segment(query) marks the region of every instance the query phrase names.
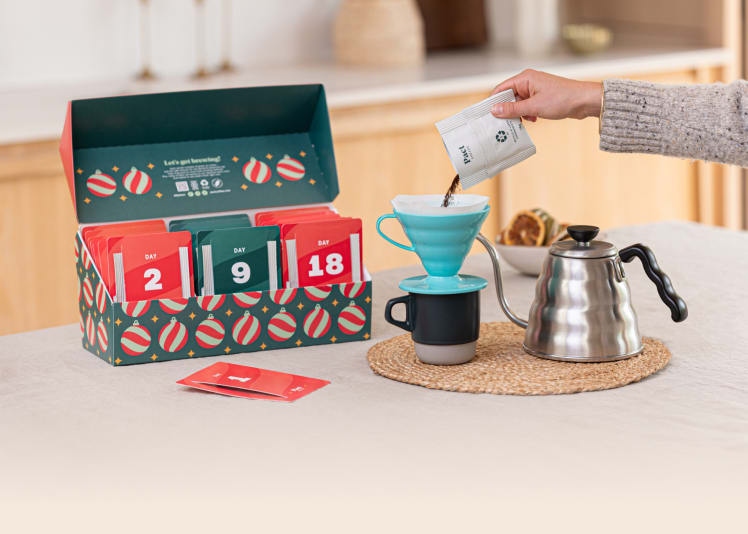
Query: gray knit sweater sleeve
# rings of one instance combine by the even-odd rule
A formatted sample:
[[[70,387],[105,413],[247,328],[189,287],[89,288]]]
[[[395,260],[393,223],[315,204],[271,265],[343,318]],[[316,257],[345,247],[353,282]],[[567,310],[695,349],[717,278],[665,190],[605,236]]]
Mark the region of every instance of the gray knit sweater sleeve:
[[[652,153],[748,166],[748,82],[741,80],[728,84],[670,85],[624,80],[611,79],[604,81],[604,109],[601,121],[600,148],[605,151]]]

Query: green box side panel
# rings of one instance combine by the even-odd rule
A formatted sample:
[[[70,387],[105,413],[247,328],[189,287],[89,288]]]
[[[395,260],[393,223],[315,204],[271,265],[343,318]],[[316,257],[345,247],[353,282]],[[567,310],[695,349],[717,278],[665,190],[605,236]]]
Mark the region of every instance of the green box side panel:
[[[367,340],[371,338],[372,281],[270,291],[259,291],[183,299],[112,303],[80,238],[76,234],[75,247],[75,264],[79,282],[78,306],[80,313],[81,340],[84,349],[114,366],[250,352]]]
[[[128,365],[217,355],[226,356],[239,353],[366,340],[371,338],[371,308],[372,282],[356,283],[196,297],[181,299],[134,302],[113,305],[113,320],[115,327],[113,349],[113,365]]]
[[[83,348],[109,363],[113,363],[113,349],[110,342],[114,333],[113,312],[112,301],[94,266],[90,256],[82,242],[79,233],[75,239],[75,263],[78,280],[78,308],[80,316],[80,322],[81,340]]]

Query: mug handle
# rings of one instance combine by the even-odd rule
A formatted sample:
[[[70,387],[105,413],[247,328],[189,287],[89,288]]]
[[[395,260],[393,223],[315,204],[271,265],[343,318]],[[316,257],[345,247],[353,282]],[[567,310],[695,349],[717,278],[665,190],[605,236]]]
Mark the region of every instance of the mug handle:
[[[414,327],[410,319],[410,307],[411,295],[409,294],[391,299],[387,302],[384,315],[386,321],[406,331],[412,332]],[[405,321],[400,321],[392,317],[392,308],[399,303],[405,304],[406,314]]]
[[[390,243],[402,249],[409,251],[414,252],[415,250],[413,246],[407,246],[395,241],[383,232],[380,227],[381,223],[386,219],[392,218],[396,218],[395,214],[389,213],[391,214],[385,214],[381,216],[377,219],[376,225],[376,229],[380,236]]]

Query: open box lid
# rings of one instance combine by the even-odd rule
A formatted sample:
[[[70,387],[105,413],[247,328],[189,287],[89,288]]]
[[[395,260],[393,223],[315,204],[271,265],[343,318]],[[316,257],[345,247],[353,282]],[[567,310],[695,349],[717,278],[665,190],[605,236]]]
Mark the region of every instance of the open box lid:
[[[330,125],[323,85],[291,85],[165,93],[78,100],[69,103],[60,145],[60,152],[79,224],[192,215],[236,210],[331,202],[339,192]]]

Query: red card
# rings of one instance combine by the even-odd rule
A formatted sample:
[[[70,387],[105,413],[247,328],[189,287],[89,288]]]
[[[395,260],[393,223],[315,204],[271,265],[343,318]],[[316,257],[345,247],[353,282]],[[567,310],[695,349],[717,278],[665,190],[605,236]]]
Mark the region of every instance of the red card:
[[[292,402],[330,383],[329,381],[308,377],[224,362],[217,362],[177,382],[179,384],[206,391],[231,396],[287,402]]]
[[[299,287],[356,282],[363,280],[362,247],[361,236],[362,224],[360,218],[340,218],[328,220],[285,224],[281,226],[282,254],[284,287]]]
[[[128,222],[88,226],[84,227],[81,231],[81,235],[84,240],[95,234],[104,233],[108,235],[123,235],[127,233],[150,233],[158,231],[166,231],[166,227],[164,221],[160,219],[154,219],[152,220],[134,221]]]
[[[322,220],[336,219],[341,217],[339,214],[331,212],[327,213],[309,214],[282,216],[268,216],[264,218],[257,219],[257,223],[256,226],[261,226],[280,225],[284,224]]]
[[[110,237],[137,234],[153,233],[166,231],[164,220],[147,220],[141,221],[91,226],[81,228],[81,236],[85,243],[98,270],[101,277],[112,296],[114,295],[113,276],[110,272],[108,261],[107,245]]]
[[[301,208],[282,210],[271,210],[259,212],[255,214],[255,226],[277,225],[286,222],[300,222],[303,220],[312,220],[332,218],[337,218],[341,216],[329,207],[309,207],[305,208]]]
[[[109,248],[110,260],[114,267],[113,272],[118,273],[115,277],[115,293],[117,302],[194,297],[193,284],[191,233],[186,231],[123,236],[116,245],[111,244]],[[121,255],[121,265],[118,266],[117,254]]]

